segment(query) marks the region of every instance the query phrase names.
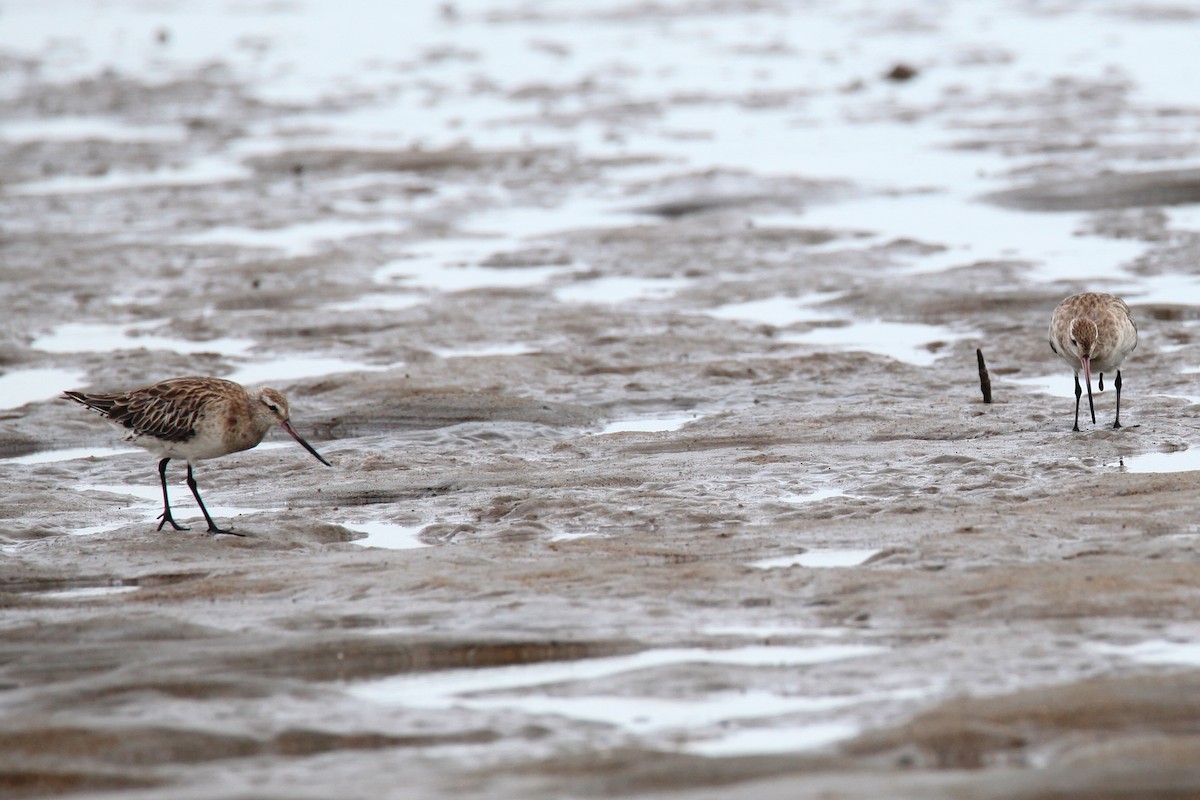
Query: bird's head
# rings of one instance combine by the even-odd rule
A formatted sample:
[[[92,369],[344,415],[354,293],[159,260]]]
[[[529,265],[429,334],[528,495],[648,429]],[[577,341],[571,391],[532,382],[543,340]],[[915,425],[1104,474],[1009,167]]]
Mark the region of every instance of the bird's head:
[[[1089,361],[1093,357],[1099,334],[1098,328],[1094,320],[1084,317],[1072,319],[1069,328],[1069,344],[1075,355],[1082,361]]]
[[[275,389],[269,388],[263,388],[257,392],[255,398],[273,418],[275,422],[282,424],[288,422],[290,418],[290,412],[288,402],[282,393]]]
[[[287,400],[281,392],[272,388],[264,388],[257,391],[254,396],[254,400],[258,405],[256,415],[277,423],[315,458],[327,466],[333,466],[316,451],[307,441],[303,439],[290,423],[290,410]]]

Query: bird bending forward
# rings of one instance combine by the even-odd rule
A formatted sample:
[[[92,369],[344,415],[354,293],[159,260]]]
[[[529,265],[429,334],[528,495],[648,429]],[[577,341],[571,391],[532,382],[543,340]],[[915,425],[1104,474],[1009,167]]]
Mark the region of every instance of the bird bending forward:
[[[187,482],[207,522],[209,533],[233,533],[216,525],[201,499],[193,472],[193,462],[250,449],[258,445],[272,425],[278,424],[321,463],[331,466],[290,424],[288,400],[278,390],[267,388],[249,391],[237,383],[213,377],[179,377],[123,393],[104,394],[66,391],[63,396],[97,411],[111,421],[128,429],[124,439],[161,457],[158,468],[163,495],[164,508],[158,530],[169,524],[176,530],[188,530],[174,521],[170,508],[166,478],[167,463],[172,459],[187,460]]]
[[[1138,333],[1127,304],[1113,294],[1093,292],[1074,295],[1063,300],[1054,311],[1049,328],[1049,341],[1052,351],[1074,369],[1076,402],[1074,431],[1079,431],[1078,420],[1080,399],[1082,392],[1079,380],[1080,369],[1084,373],[1092,421],[1095,425],[1095,414],[1091,383],[1092,372],[1099,374],[1098,389],[1104,391],[1103,373],[1115,371],[1116,413],[1113,429],[1120,428],[1120,398],[1122,383],[1120,368],[1126,357],[1137,347]]]

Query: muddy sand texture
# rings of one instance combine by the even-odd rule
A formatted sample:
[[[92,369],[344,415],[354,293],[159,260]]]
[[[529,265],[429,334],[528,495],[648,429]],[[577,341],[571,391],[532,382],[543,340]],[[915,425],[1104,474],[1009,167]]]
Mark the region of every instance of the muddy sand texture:
[[[1063,372],[1042,339],[1052,307],[1079,286],[1037,283],[1022,264],[989,261],[915,277],[890,269],[922,241],[864,242],[859,231],[745,223],[750,210],[794,212],[862,190],[833,181],[716,170],[645,183],[621,181],[621,167],[566,148],[358,151],[287,146],[280,154],[246,159],[251,177],[215,184],[56,194],[0,193],[4,286],[0,370],[76,369],[80,388],[110,390],[183,374],[231,375],[239,364],[217,351],[40,352],[34,338],[68,321],[154,322],[154,333],[201,342],[230,336],[253,340],[261,353],[339,358],[359,368],[276,383],[289,395],[295,424],[336,467],[320,468],[298,448],[260,449],[198,467],[206,501],[245,538],[207,536],[184,486],[173,484],[176,514],[191,533],[155,532],[154,505],[135,505],[111,486],[155,487],[154,459],[143,454],[32,464],[0,460],[0,795],[11,797],[426,797],[513,797],[1176,798],[1200,796],[1200,672],[1186,667],[1140,665],[1093,647],[1193,635],[1200,596],[1194,473],[1129,474],[1118,465],[1137,454],[1188,449],[1200,439],[1190,366],[1200,352],[1192,306],[1132,303],[1143,341],[1125,369],[1124,430],[1110,431],[1112,392],[1098,395],[1096,429],[1071,435],[1071,400],[1029,392],[1012,379]],[[412,708],[362,700],[346,688],[390,676],[612,657],[663,648],[821,645],[832,641],[878,647],[874,655],[802,666],[674,665],[561,687],[558,692],[695,700],[721,689],[831,698],[875,693],[845,714],[861,732],[814,750],[722,757],[695,755],[672,736],[503,707]],[[1103,172],[1113,154],[1091,137],[1097,95],[1126,125],[1152,124],[1152,114],[1123,102],[1120,88],[1062,83],[1019,100],[1063,113],[1006,137],[1005,151],[1035,152],[1049,140],[1085,141],[1061,160],[1050,146],[1038,174],[1012,175],[1012,189],[982,200],[1033,210],[1087,210],[1091,235],[1144,239],[1143,274],[1196,270],[1197,239],[1165,232],[1159,206],[1196,201],[1195,171]],[[103,97],[117,113],[150,120],[183,105],[200,110],[184,143],[0,143],[0,183],[143,168],[234,145],[244,123],[294,112],[256,100],[218,69],[160,85],[116,75],[46,86],[33,75],[0,115],[88,114]],[[553,206],[582,183],[619,188],[636,220],[609,228],[572,230],[487,256],[489,269],[573,265],[545,286],[436,293],[410,308],[375,310],[338,306],[386,290],[372,275],[421,240],[454,235],[467,214],[488,207],[486,187],[502,185],[517,204]],[[728,302],[842,289],[826,308],[836,320],[887,318],[971,330],[970,337],[931,344],[932,364],[922,366],[863,351],[796,345],[785,336],[841,321],[776,326],[720,319],[702,312]],[[298,257],[233,245],[180,242],[183,236],[230,224],[269,228],[322,219],[334,209],[434,195],[450,198],[411,218],[406,231],[358,236]],[[69,403],[49,399],[2,412],[0,450],[6,458],[54,448],[117,444],[106,424]],[[552,290],[600,276],[679,277],[689,286],[669,299],[617,304],[561,302]],[[862,567],[755,569],[751,562],[825,548],[878,549]],[[420,526],[421,549],[363,549],[349,524],[370,519]],[[658,415],[692,419],[675,431],[597,435],[607,421]],[[439,350],[523,342],[518,355],[443,357]],[[975,348],[987,355],[996,403],[980,403]],[[846,492],[811,504],[787,499],[830,485]],[[125,586],[136,591],[64,598],[62,590]],[[107,521],[119,526],[86,537],[69,534]],[[997,126],[1013,98],[995,98]]]

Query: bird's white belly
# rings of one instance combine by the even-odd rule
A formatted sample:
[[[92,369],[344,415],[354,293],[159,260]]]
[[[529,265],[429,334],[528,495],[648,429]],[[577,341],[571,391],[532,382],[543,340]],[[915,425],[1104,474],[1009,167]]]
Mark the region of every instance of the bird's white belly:
[[[183,442],[167,441],[148,435],[131,432],[126,435],[125,439],[132,444],[147,450],[161,458],[182,459],[190,462],[218,457],[229,453],[229,448],[220,436],[200,433]]]

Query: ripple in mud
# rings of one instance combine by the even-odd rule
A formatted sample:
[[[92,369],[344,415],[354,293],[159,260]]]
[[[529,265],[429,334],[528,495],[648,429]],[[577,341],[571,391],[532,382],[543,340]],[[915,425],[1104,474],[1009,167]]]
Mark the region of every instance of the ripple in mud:
[[[228,664],[229,669],[261,676],[289,677],[312,681],[359,680],[401,674],[472,668],[497,667],[594,658],[632,652],[641,649],[633,643],[620,641],[567,642],[523,641],[428,641],[422,642],[400,641],[382,636],[331,641],[323,638],[310,643],[244,657],[234,657]]]
[[[528,665],[410,675],[363,683],[348,688],[351,695],[369,701],[409,708],[504,710],[534,715],[547,714],[594,723],[607,724],[638,735],[669,732],[670,741],[686,743],[684,749],[726,755],[806,749],[855,734],[859,727],[849,722],[824,723],[823,734],[800,735],[794,727],[771,728],[776,736],[754,734],[760,720],[831,711],[874,699],[866,694],[807,696],[742,687],[729,687],[686,697],[627,696],[586,691],[586,683],[625,674],[700,664],[722,665],[732,669],[763,667],[799,667],[866,656],[884,651],[883,646],[856,644],[822,644],[811,646],[751,646],[728,649],[686,648],[648,650],[628,655]],[[556,691],[568,685],[584,687],[583,693]],[[756,720],[750,729],[739,729],[737,722]]]
[[[71,792],[108,792],[147,789],[162,785],[162,781],[138,777],[119,775],[104,771],[89,772],[81,770],[27,767],[0,771],[0,793],[8,797],[54,796]]]
[[[84,599],[131,591],[144,587],[162,587],[206,577],[208,572],[167,573],[130,578],[102,577],[44,578],[17,579],[5,581],[0,593],[29,594],[44,598],[59,599]]]
[[[1200,169],[1184,169],[1136,173],[1110,174],[1088,179],[1043,183],[985,195],[984,199],[999,205],[1031,211],[1086,211],[1200,203]]]
[[[245,736],[184,730],[160,726],[127,726],[122,727],[120,734],[81,727],[51,727],[28,729],[15,733],[0,733],[0,750],[32,759],[48,756],[60,757],[66,753],[81,755],[110,764],[125,766],[161,763],[191,764],[272,754],[290,757],[301,757],[330,752],[455,744],[480,744],[493,742],[499,735],[491,730],[470,730],[446,734],[390,735],[373,732],[337,733],[308,729],[286,729],[265,740]],[[77,788],[114,789],[148,785],[116,783],[112,785],[82,786]],[[10,773],[0,778],[0,790],[4,785],[3,781]]]

